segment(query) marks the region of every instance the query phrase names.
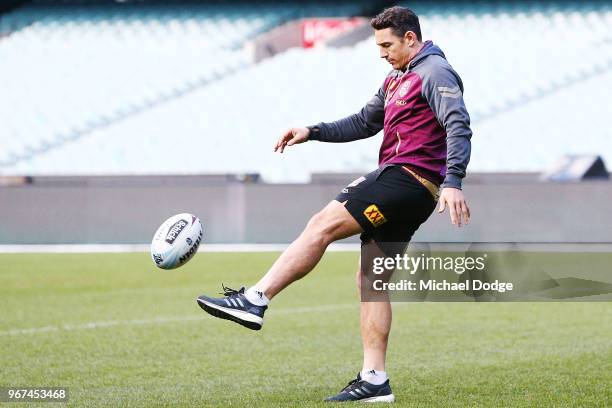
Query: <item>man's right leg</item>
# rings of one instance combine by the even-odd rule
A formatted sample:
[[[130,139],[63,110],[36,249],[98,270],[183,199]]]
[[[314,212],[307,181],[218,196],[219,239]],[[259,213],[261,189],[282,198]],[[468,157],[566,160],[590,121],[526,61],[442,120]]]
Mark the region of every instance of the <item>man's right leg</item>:
[[[244,326],[258,331],[263,326],[263,315],[267,307],[267,302],[291,283],[303,277],[313,269],[319,261],[330,243],[362,232],[362,228],[345,207],[343,203],[332,201],[321,211],[313,216],[302,233],[281,255],[262,279],[245,293],[244,288],[238,290],[226,289],[225,298],[213,298],[202,295],[197,300],[200,307],[213,316],[234,321]]]
[[[302,278],[315,267],[322,257],[328,245],[334,241],[352,236],[362,232],[362,228],[346,209],[343,203],[332,201],[320,212],[313,216],[300,236],[283,252],[270,269],[254,287],[263,292],[269,300],[291,283]]]

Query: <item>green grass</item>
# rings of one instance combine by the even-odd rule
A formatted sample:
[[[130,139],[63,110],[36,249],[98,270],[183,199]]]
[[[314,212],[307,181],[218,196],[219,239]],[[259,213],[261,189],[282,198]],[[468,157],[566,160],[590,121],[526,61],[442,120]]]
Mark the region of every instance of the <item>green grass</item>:
[[[221,282],[231,286],[252,282],[269,267],[277,254],[222,254],[200,253],[187,265],[175,271],[156,270],[147,254],[0,255],[0,386],[69,386],[71,406],[328,406],[319,401],[338,390],[360,370],[361,352],[358,324],[358,298],[353,284],[357,253],[329,253],[311,275],[287,289],[274,300],[263,330],[255,333],[232,323],[208,317],[197,306],[193,298],[200,293],[214,294],[219,291]],[[398,406],[432,407],[498,406],[612,406],[612,303],[596,303],[415,303],[394,305],[394,319],[388,358],[388,369]],[[312,304],[324,306],[309,311]],[[106,323],[93,327],[89,323]]]

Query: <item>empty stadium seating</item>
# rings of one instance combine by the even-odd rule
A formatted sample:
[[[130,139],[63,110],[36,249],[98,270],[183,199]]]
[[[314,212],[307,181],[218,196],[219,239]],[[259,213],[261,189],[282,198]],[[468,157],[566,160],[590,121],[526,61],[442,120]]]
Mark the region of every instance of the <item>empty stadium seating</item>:
[[[6,43],[0,42],[0,62],[22,51],[20,63],[1,68],[0,89],[10,90],[0,98],[1,147],[0,160],[9,163],[11,155],[22,158],[0,168],[3,174],[98,174],[260,172],[268,181],[305,181],[312,172],[339,171],[364,171],[375,167],[380,136],[348,145],[309,143],[280,155],[272,154],[272,144],[285,127],[335,119],[358,110],[379,87],[389,67],[379,59],[373,39],[343,49],[292,50],[250,67],[239,45],[251,33],[257,32],[295,14],[257,10],[256,18],[244,17],[242,8],[221,32],[231,31],[232,24],[242,24],[244,36],[215,41],[223,25],[209,10],[187,15],[177,14],[155,19],[101,16],[80,21],[69,15],[63,23],[57,19],[23,28]],[[612,6],[602,2],[527,3],[436,5],[409,3],[420,14],[424,36],[439,44],[464,81],[466,102],[472,117],[474,134],[471,171],[540,171],[565,153],[597,153],[612,162],[612,137],[606,119],[612,116],[612,104],[607,102],[607,90],[612,87]]]
[[[298,5],[280,6],[270,3],[248,6],[226,2],[200,5],[156,7],[105,6],[25,7],[1,17],[2,27],[7,31],[10,27],[14,32],[0,41],[0,90],[0,122],[3,128],[0,137],[0,163],[7,165],[41,155],[93,131],[183,94],[248,65],[249,61],[242,47],[244,40],[290,19],[306,15],[323,13],[345,15],[359,11],[359,3],[344,3],[328,9],[315,5],[303,8]]]

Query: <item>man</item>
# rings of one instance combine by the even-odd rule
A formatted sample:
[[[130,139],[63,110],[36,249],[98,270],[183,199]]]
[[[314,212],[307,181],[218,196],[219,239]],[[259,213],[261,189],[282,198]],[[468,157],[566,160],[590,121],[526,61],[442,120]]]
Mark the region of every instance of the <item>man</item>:
[[[327,142],[348,142],[372,136],[385,129],[379,156],[379,168],[350,184],[321,211],[313,216],[299,237],[287,248],[261,280],[245,291],[226,288],[224,298],[198,297],[198,305],[213,316],[234,321],[250,329],[259,330],[263,324],[263,316],[270,300],[288,285],[309,273],[320,260],[327,246],[332,242],[361,233],[362,246],[377,246],[389,255],[384,243],[402,243],[391,252],[402,251],[416,230],[432,214],[439,193],[440,214],[448,205],[452,224],[459,226],[469,221],[470,213],[460,186],[470,157],[470,120],[463,101],[461,80],[446,60],[441,50],[430,41],[422,42],[418,17],[408,8],[393,7],[385,10],[371,21],[381,58],[386,59],[393,68],[376,94],[359,113],[334,122],[289,129],[277,142],[273,150],[282,153],[286,147],[312,140]],[[331,401],[355,401],[390,402],[394,400],[385,369],[385,358],[391,322],[391,307],[389,301],[365,301],[362,295],[360,315],[364,357],[362,371],[339,394],[327,399]],[[364,271],[359,267],[357,279],[359,287]]]

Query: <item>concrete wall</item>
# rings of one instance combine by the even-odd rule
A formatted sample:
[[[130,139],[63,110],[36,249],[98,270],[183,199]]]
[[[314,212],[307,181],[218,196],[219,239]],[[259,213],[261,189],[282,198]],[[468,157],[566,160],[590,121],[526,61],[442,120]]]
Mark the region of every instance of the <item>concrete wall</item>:
[[[252,40],[246,42],[244,48],[250,53],[252,61],[256,63],[285,51],[291,47],[301,47],[301,20],[293,20],[258,36]]]
[[[193,212],[202,218],[205,229],[205,241],[213,243],[286,243],[295,238],[311,215],[333,198],[356,175],[338,175],[329,177],[314,177],[311,184],[281,185],[241,182],[231,177],[151,177],[35,178],[31,184],[0,186],[0,244],[99,243],[148,243],[160,222],[177,212]],[[472,210],[473,220],[469,226],[459,229],[451,227],[447,215],[434,214],[418,231],[415,240],[437,242],[506,241],[529,242],[612,242],[612,182],[542,183],[530,175],[497,177],[473,175],[464,188]]]
[[[297,19],[286,23],[260,35],[245,43],[244,48],[249,54],[252,61],[257,63],[263,60],[274,56],[289,49],[302,46],[302,23],[305,19]],[[370,37],[373,33],[367,19],[363,18],[361,25],[351,29],[346,32],[328,40],[324,43],[328,46],[336,48],[354,45],[358,42]],[[318,18],[322,20],[326,18]]]

